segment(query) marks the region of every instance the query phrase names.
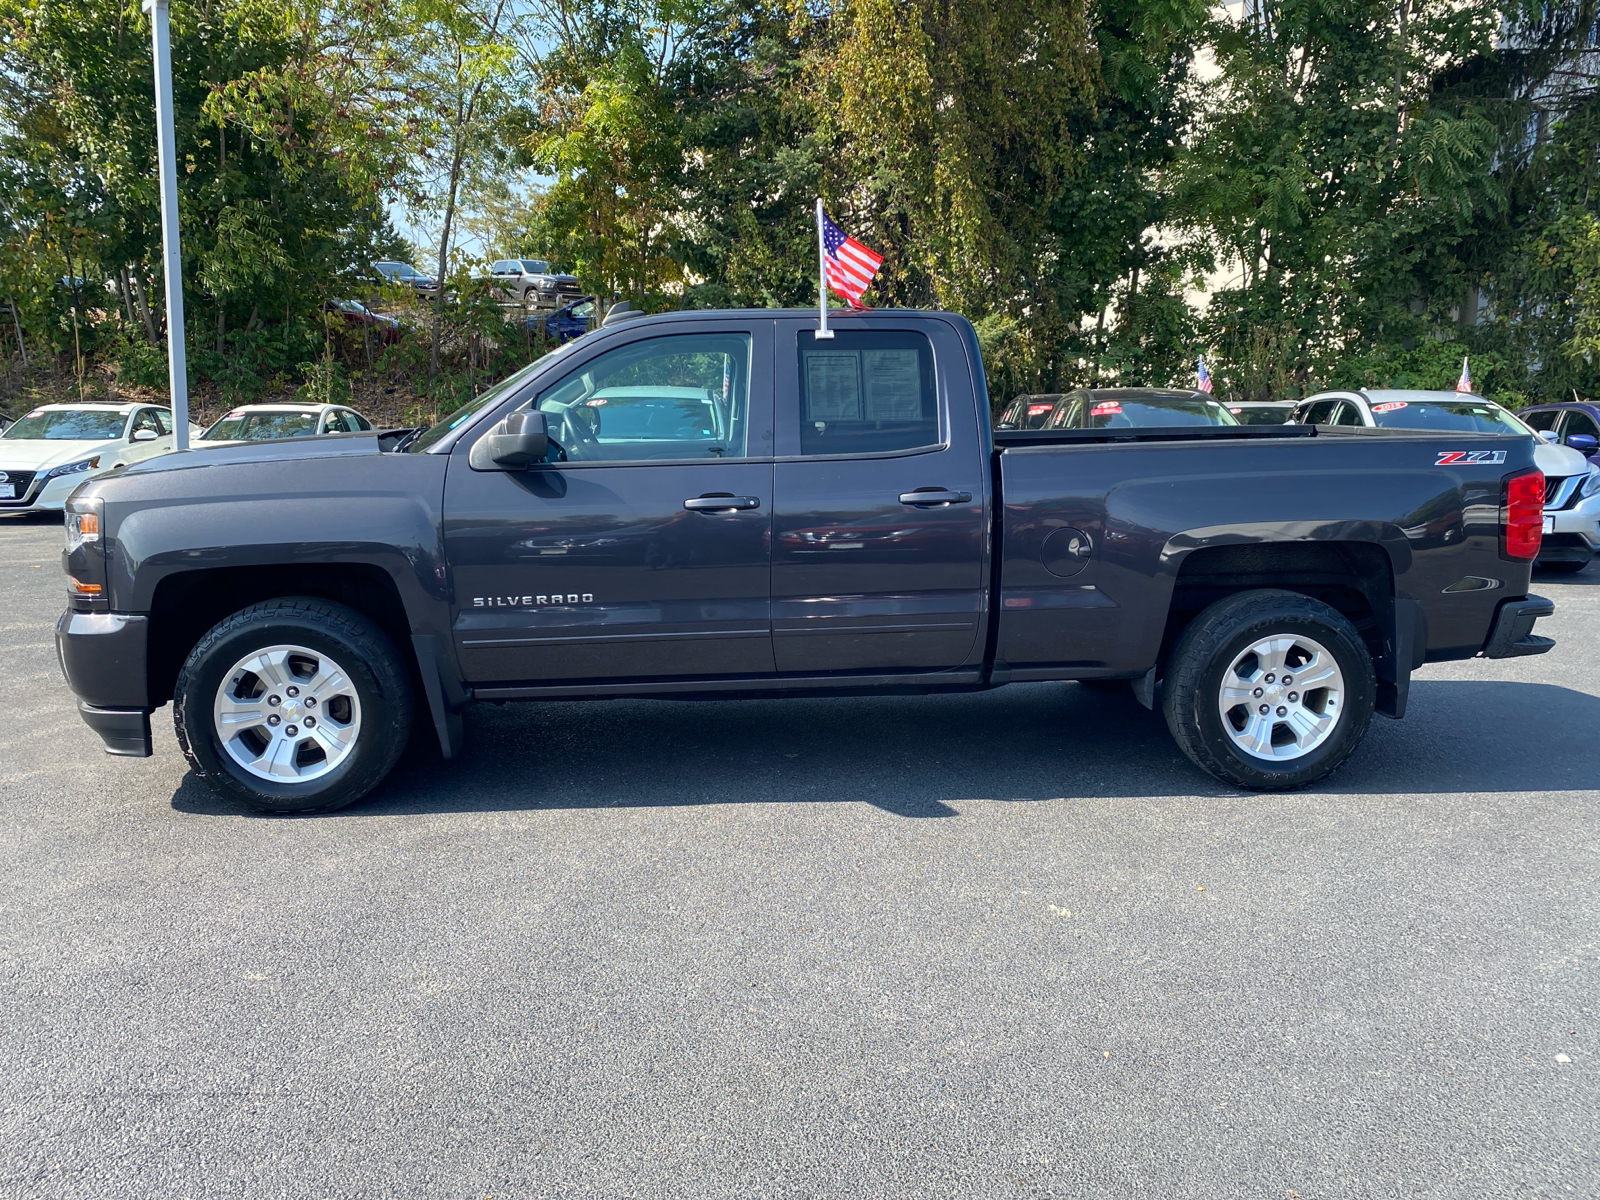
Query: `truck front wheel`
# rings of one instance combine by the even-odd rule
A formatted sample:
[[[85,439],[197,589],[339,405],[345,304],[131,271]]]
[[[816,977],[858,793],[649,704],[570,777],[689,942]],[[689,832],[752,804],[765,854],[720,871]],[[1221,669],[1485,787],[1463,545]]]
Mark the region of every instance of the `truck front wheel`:
[[[392,641],[371,620],[340,604],[304,597],[264,601],[227,617],[201,638],[184,663],[175,687],[174,710],[177,738],[192,769],[217,791],[259,811],[287,812],[336,809],[354,802],[378,784],[395,764],[409,734],[412,719],[411,680]]]
[[[1374,707],[1376,686],[1371,655],[1350,620],[1328,605],[1289,591],[1260,590],[1236,594],[1213,604],[1196,617],[1175,644],[1165,678],[1163,706],[1167,723],[1180,748],[1197,765],[1223,782],[1254,790],[1296,789],[1328,775],[1352,753],[1364,735]]]

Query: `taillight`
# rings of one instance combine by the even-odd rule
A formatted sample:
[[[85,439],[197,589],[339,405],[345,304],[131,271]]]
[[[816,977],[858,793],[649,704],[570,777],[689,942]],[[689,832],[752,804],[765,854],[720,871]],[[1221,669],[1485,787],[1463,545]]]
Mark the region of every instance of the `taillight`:
[[[1536,559],[1541,544],[1545,490],[1545,481],[1542,472],[1536,469],[1508,477],[1505,481],[1505,498],[1503,514],[1503,553],[1508,558],[1526,560]]]

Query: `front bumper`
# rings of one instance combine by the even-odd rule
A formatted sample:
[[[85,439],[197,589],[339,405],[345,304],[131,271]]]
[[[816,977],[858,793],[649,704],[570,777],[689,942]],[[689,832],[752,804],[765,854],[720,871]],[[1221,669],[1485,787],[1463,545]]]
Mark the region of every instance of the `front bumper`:
[[[76,472],[46,480],[42,484],[35,480],[22,497],[0,501],[0,513],[15,512],[61,512],[68,496],[92,474],[88,472]]]
[[[1506,658],[1542,654],[1554,647],[1554,639],[1531,633],[1537,619],[1554,614],[1554,604],[1544,597],[1529,596],[1522,599],[1509,600],[1502,602],[1481,653],[1487,658]]]
[[[1566,508],[1547,508],[1544,513],[1548,527],[1538,557],[1541,562],[1564,561],[1585,561],[1600,554],[1600,493]]]
[[[108,754],[147,757],[151,753],[147,681],[148,619],[141,615],[66,611],[57,623],[57,654],[65,678],[78,699],[79,711],[86,723],[100,735]]]

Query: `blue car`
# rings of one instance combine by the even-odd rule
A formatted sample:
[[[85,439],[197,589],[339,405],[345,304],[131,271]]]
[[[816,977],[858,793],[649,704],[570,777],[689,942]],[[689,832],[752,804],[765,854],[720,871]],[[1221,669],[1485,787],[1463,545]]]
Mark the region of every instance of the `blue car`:
[[[1600,404],[1585,402],[1562,402],[1519,409],[1516,415],[1535,430],[1555,433],[1557,442],[1579,451],[1593,464],[1600,467]]]
[[[547,314],[537,314],[527,318],[528,327],[559,343],[579,338],[591,329],[591,324],[599,316],[595,296],[585,296],[570,302]]]

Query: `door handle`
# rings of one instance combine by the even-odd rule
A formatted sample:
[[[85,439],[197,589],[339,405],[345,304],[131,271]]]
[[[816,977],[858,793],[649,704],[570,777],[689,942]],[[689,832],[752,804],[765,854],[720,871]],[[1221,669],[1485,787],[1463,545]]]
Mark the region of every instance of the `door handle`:
[[[686,499],[683,503],[684,509],[694,511],[723,512],[727,511],[756,509],[760,507],[760,501],[758,497],[740,496],[725,494],[706,494],[699,497]]]
[[[923,488],[900,494],[899,501],[903,504],[920,507],[945,506],[952,504],[965,504],[971,502],[972,497],[970,492],[962,491],[953,491],[937,488]]]

